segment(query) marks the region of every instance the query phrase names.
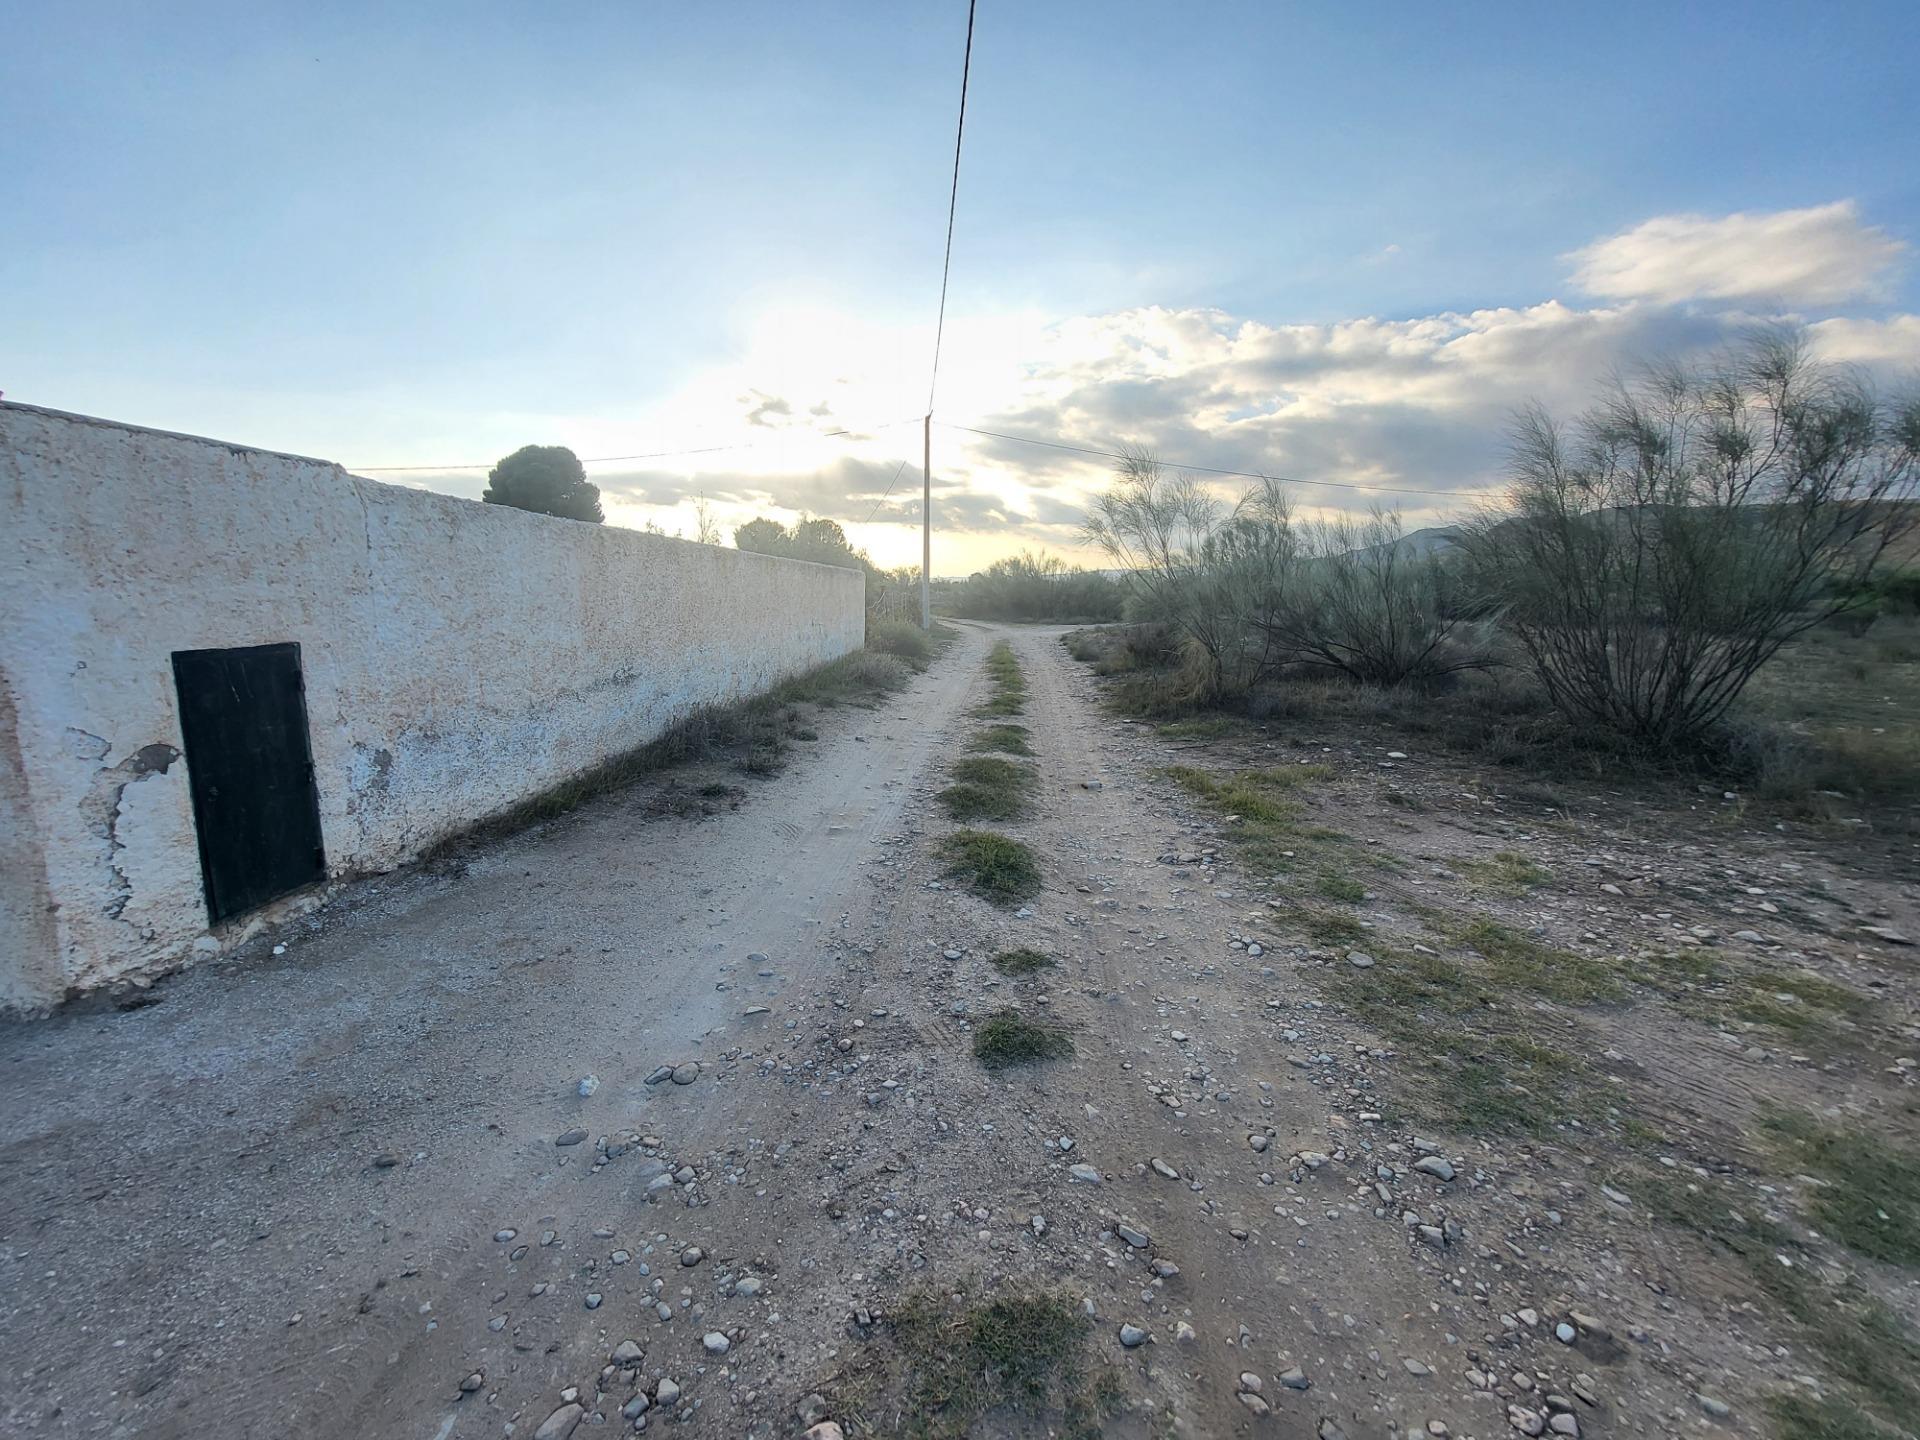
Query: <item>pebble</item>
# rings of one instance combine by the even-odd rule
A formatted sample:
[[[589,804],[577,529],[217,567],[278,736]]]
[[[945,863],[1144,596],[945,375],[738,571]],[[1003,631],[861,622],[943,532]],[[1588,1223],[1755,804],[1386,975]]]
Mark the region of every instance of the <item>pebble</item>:
[[[1508,1408],[1509,1422],[1513,1429],[1533,1438],[1542,1435],[1546,1427],[1545,1422],[1539,1414],[1528,1408],[1510,1404]]]
[[[1702,1410],[1708,1415],[1716,1419],[1728,1417],[1731,1413],[1731,1406],[1725,1402],[1703,1394],[1696,1394],[1696,1399]]]
[[[1147,1341],[1148,1335],[1145,1330],[1130,1323],[1119,1326],[1118,1338],[1123,1346],[1130,1349],[1139,1347]]]
[[[700,1247],[696,1245],[687,1247],[680,1256],[681,1266],[692,1267],[700,1263],[705,1257],[705,1251]]]
[[[1279,1383],[1284,1387],[1298,1391],[1304,1391],[1310,1388],[1310,1381],[1301,1368],[1297,1367],[1292,1367],[1279,1374]]]
[[[677,1403],[682,1393],[681,1387],[671,1378],[662,1378],[657,1384],[654,1395],[655,1403],[663,1407],[671,1407]]]
[[[1572,1345],[1577,1337],[1577,1332],[1572,1324],[1562,1321],[1555,1326],[1555,1335],[1563,1344]]]
[[[586,1309],[595,1310],[599,1308],[603,1301],[602,1295],[598,1293],[590,1293],[585,1296],[584,1304]]]
[[[1155,1156],[1150,1161],[1150,1166],[1157,1174],[1167,1179],[1179,1179],[1179,1172],[1160,1157]]]
[[[495,1232],[493,1239],[498,1243],[506,1243],[516,1239],[517,1231],[511,1228],[505,1228]]]
[[[1351,950],[1347,953],[1346,958],[1349,964],[1357,968],[1372,968],[1376,963],[1373,957],[1368,953],[1356,950]]]
[[[1249,1136],[1248,1142],[1251,1148],[1257,1153],[1263,1153],[1269,1148],[1270,1138],[1262,1133]]]
[[[700,1076],[700,1065],[696,1062],[687,1062],[673,1067],[670,1077],[674,1084],[683,1086],[692,1084]]]
[[[584,1408],[576,1403],[568,1403],[553,1411],[534,1433],[534,1440],[564,1440],[571,1435],[585,1414]]]
[[[1152,1243],[1149,1235],[1124,1223],[1120,1223],[1115,1226],[1116,1233],[1130,1246],[1136,1249],[1145,1249]]]
[[[644,1351],[634,1339],[624,1339],[611,1353],[611,1359],[617,1364],[624,1366],[632,1366],[644,1359]]]
[[[845,1440],[844,1431],[835,1421],[827,1420],[814,1425],[804,1433],[803,1440]]]
[[[580,1144],[588,1138],[588,1130],[578,1127],[574,1127],[564,1131],[555,1139],[554,1144],[558,1147],[565,1147]]]
[[[731,1342],[725,1334],[717,1331],[705,1333],[702,1340],[703,1348],[710,1354],[718,1356],[726,1354],[731,1349]]]
[[[596,1093],[600,1085],[599,1079],[594,1074],[589,1074],[578,1081],[577,1092],[582,1098],[587,1098]]]
[[[460,1392],[464,1394],[470,1394],[479,1390],[484,1383],[484,1372],[473,1372],[462,1379],[459,1385]]]
[[[1238,1400],[1252,1413],[1256,1416],[1265,1416],[1271,1413],[1271,1407],[1259,1394],[1244,1390],[1237,1393]]]
[[[1090,1164],[1082,1163],[1076,1163],[1069,1168],[1069,1173],[1072,1180],[1077,1182],[1095,1184],[1102,1183],[1102,1176],[1098,1169]]]
[[[1435,1155],[1427,1155],[1415,1162],[1413,1168],[1417,1171],[1434,1176],[1444,1182],[1451,1182],[1455,1177],[1456,1172],[1452,1164],[1442,1157]]]
[[[1255,1372],[1242,1372],[1239,1377],[1241,1390],[1259,1393],[1263,1390],[1263,1383],[1261,1377]]]

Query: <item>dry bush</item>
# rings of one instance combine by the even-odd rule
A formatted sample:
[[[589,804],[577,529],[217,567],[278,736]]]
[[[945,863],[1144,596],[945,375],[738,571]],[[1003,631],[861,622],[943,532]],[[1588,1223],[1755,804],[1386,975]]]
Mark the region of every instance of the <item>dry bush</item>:
[[[1261,621],[1287,662],[1379,686],[1426,686],[1460,671],[1489,668],[1494,662],[1492,627],[1488,619],[1464,615],[1456,602],[1453,569],[1435,552],[1419,553],[1406,544],[1400,516],[1378,508],[1365,518],[1325,518],[1295,527],[1300,560],[1287,574],[1280,603]]]
[[[1538,408],[1519,418],[1514,437],[1514,485],[1505,505],[1465,526],[1463,541],[1482,602],[1502,615],[1554,703],[1572,720],[1661,750],[1697,743],[1715,727],[1757,671],[1790,639],[1856,605],[1893,540],[1912,523],[1920,457],[1920,396],[1883,400],[1860,375],[1813,362],[1802,335],[1770,331],[1707,368],[1660,365],[1612,385],[1600,403],[1567,428]]]

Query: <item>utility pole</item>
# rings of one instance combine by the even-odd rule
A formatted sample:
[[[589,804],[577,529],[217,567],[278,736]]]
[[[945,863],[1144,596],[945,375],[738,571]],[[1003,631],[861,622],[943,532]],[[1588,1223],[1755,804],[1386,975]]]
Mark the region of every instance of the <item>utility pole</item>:
[[[931,533],[930,506],[930,449],[931,417],[930,412],[923,420],[923,558],[921,574],[921,623],[923,630],[931,631],[930,581]]]

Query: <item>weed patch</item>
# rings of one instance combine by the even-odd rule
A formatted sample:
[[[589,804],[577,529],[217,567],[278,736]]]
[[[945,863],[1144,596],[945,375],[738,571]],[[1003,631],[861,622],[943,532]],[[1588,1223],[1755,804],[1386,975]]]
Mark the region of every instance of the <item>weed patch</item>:
[[[982,1065],[993,1070],[1066,1058],[1075,1052],[1070,1035],[1057,1027],[1036,1024],[1012,1010],[1000,1010],[983,1020],[974,1032],[973,1053]]]
[[[940,849],[949,863],[947,876],[964,880],[975,892],[999,905],[1010,905],[1037,894],[1042,883],[1032,851],[1022,843],[987,831],[961,830],[944,839]]]
[[[1008,643],[1002,640],[994,646],[985,663],[993,693],[976,711],[979,716],[990,718],[1014,716],[1024,713],[1026,688],[1022,670]]]
[[[1551,873],[1522,855],[1511,851],[1501,851],[1488,858],[1470,859],[1461,863],[1459,868],[1484,888],[1506,895],[1517,896],[1548,883],[1552,879]]]
[[[966,748],[972,752],[994,752],[1024,756],[1032,755],[1027,728],[1013,724],[1000,724],[987,727],[970,738]]]
[[[1035,776],[1031,767],[998,757],[972,756],[956,762],[950,771],[956,783],[941,792],[937,797],[954,819],[962,821],[980,819],[1013,820],[1027,813]]]
[[[1563,1003],[1579,1005],[1616,997],[1621,991],[1618,973],[1611,962],[1582,956],[1549,945],[1486,918],[1465,922],[1443,922],[1446,937],[1455,944],[1475,950],[1485,959],[1487,977],[1505,989],[1524,991]]]
[[[1803,1340],[1842,1378],[1889,1416],[1902,1420],[1920,1406],[1920,1343],[1896,1313],[1852,1284],[1831,1287],[1812,1279],[1790,1235],[1776,1223],[1749,1214],[1721,1182],[1694,1182],[1648,1172],[1631,1182],[1634,1194],[1656,1218],[1694,1232],[1717,1249],[1737,1257],[1757,1289],[1803,1329]],[[1808,1437],[1875,1433],[1815,1428],[1799,1432]],[[1824,1406],[1797,1417],[1810,1424],[1831,1418]],[[1809,1122],[1803,1117],[1786,1119],[1789,1132],[1800,1132]]]
[[[1055,966],[1056,962],[1049,956],[1035,950],[1023,948],[996,954],[990,962],[1001,973],[1012,976],[1027,976]]]
[[[1783,1147],[1794,1164],[1823,1182],[1811,1195],[1809,1208],[1824,1233],[1859,1254],[1878,1261],[1911,1267],[1920,1266],[1920,1154],[1900,1148],[1886,1139],[1860,1130],[1828,1124],[1800,1112],[1777,1112],[1766,1117],[1763,1129]]]
[[[1371,932],[1351,915],[1316,909],[1305,909],[1289,914],[1289,921],[1299,926],[1303,933],[1316,944],[1324,947],[1337,948],[1360,945],[1369,938]]]
[[[1900,1440],[1896,1432],[1883,1427],[1853,1405],[1830,1398],[1815,1399],[1800,1394],[1785,1394],[1770,1399],[1767,1407],[1774,1424],[1777,1440]]]
[[[903,620],[885,620],[869,618],[867,627],[866,648],[872,652],[896,656],[917,670],[925,670],[936,656],[955,637],[951,627],[936,624],[931,632],[922,630],[917,623]]]
[[[903,1434],[918,1440],[966,1440],[989,1416],[1019,1414],[1058,1419],[1044,1431],[1071,1440],[1094,1440],[1111,1399],[1105,1388],[1090,1381],[1086,1350],[1092,1323],[1069,1299],[1039,1294],[1010,1296],[955,1310],[941,1294],[911,1296],[891,1322],[896,1347],[898,1414],[873,1415],[873,1433]]]
[[[1318,892],[1328,898],[1338,901],[1357,904],[1366,898],[1367,891],[1364,885],[1348,876],[1330,873],[1320,875],[1317,884]]]

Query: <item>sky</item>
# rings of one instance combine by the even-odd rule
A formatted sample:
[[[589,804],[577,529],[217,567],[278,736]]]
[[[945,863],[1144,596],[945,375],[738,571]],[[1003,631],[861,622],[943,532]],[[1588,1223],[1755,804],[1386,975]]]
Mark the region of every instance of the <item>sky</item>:
[[[966,21],[966,0],[871,4],[193,4],[0,4],[0,390],[8,399],[336,460],[374,478],[477,497],[489,463],[525,443],[566,444],[586,459],[612,522],[692,532],[697,496],[727,529],[754,516],[829,515],[884,565],[918,561],[921,460]],[[1087,497],[1111,479],[1107,460],[972,433],[982,429],[1100,450],[1145,444],[1167,461],[1288,477],[1302,509],[1396,505],[1410,526],[1441,522],[1501,486],[1506,422],[1529,399],[1571,414],[1607,374],[1649,356],[1705,352],[1766,321],[1805,323],[1819,353],[1896,383],[1920,370],[1919,6],[1904,3],[1523,5],[979,2],[932,449],[936,575],[962,574],[1022,548],[1102,563],[1080,540]]]

